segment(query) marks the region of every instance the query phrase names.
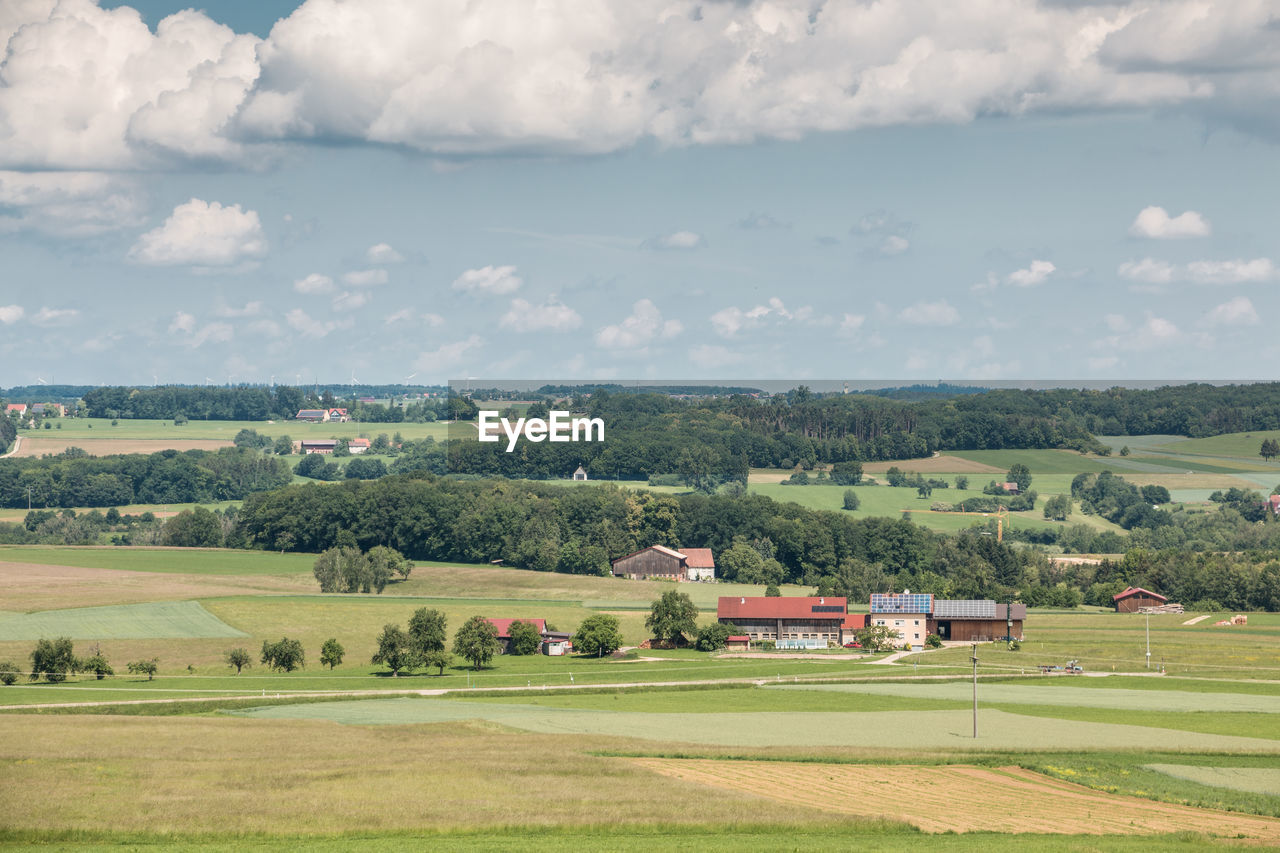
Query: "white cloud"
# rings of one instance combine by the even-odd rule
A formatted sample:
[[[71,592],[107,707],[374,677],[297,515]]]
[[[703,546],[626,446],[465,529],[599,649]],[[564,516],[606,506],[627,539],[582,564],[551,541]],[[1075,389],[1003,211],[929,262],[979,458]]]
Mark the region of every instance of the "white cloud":
[[[370,287],[385,284],[388,280],[388,272],[383,269],[367,269],[369,270],[352,271],[343,275],[343,282],[353,287]]]
[[[138,263],[152,265],[168,265],[185,264],[204,266],[227,266],[243,260],[262,257],[268,250],[257,211],[244,211],[239,204],[226,206],[193,198],[187,202],[176,207],[164,224],[142,235],[129,253],[130,259]]]
[[[335,311],[348,311],[357,309],[365,305],[372,299],[372,295],[366,291],[344,291],[332,299],[332,305]]]
[[[1110,331],[1117,332],[1122,332],[1127,331],[1130,327],[1130,323],[1124,316],[1117,314],[1108,314],[1104,316],[1104,322]]]
[[[1205,321],[1208,325],[1219,326],[1243,326],[1259,324],[1260,320],[1251,300],[1242,296],[1230,300],[1217,306],[1206,315]]]
[[[907,251],[910,246],[909,241],[904,237],[897,235],[888,235],[881,243],[878,248],[879,253],[885,256],[894,256],[899,255]]]
[[[258,316],[263,312],[264,306],[263,301],[248,301],[242,308],[235,308],[225,305],[218,308],[215,312],[218,316],[226,318],[240,318]]]
[[[908,324],[930,326],[947,326],[956,324],[960,320],[959,311],[944,300],[934,302],[919,302],[902,310],[898,316],[900,320]]]
[[[1229,284],[1267,281],[1275,277],[1276,271],[1273,262],[1267,258],[1258,258],[1253,260],[1203,261],[1192,262],[1186,265],[1186,276],[1194,282],[1209,284]]]
[[[1099,357],[1090,357],[1087,362],[1090,370],[1096,372],[1110,371],[1119,363],[1119,359],[1115,356],[1101,356]]]
[[[373,245],[367,250],[366,255],[368,263],[373,264],[387,264],[398,263],[404,261],[404,257],[390,245],[384,242]]]
[[[248,325],[248,330],[255,335],[265,337],[278,338],[285,334],[284,330],[276,321],[269,319],[259,319]]]
[[[1056,271],[1055,265],[1051,262],[1040,260],[1033,260],[1027,268],[1014,271],[1008,275],[1007,280],[1010,284],[1021,287],[1028,287],[1041,284]]]
[[[80,311],[76,309],[53,309],[46,306],[41,308],[29,321],[38,326],[46,327],[65,326],[74,322],[80,316]]]
[[[334,291],[334,282],[332,278],[318,273],[311,273],[302,279],[294,280],[293,289],[297,292],[310,295],[328,293]]]
[[[651,139],[662,145],[740,144],[760,138],[797,139],[806,134],[905,124],[969,122],[980,116],[1154,107],[1198,110],[1259,133],[1275,135],[1277,49],[1270,2],[1245,2],[1206,12],[1202,2],[1178,0],[1141,7],[1117,3],[701,3],[696,0],[564,0],[535,4],[307,1],[274,26],[266,42],[233,31],[190,9],[162,19],[153,34],[130,7],[103,9],[88,0],[8,0],[0,17],[0,79],[0,166],[24,169],[129,169],[182,159],[260,163],[262,140],[320,140],[406,147],[434,155],[603,153]]]
[[[509,294],[519,289],[524,281],[516,274],[516,266],[488,266],[464,271],[452,284],[453,289],[458,291],[498,295]]]
[[[410,308],[403,308],[387,316],[385,320],[385,325],[392,325],[419,320],[427,326],[432,328],[444,325],[446,319],[439,314],[431,313],[425,313],[415,318],[415,311]]]
[[[32,172],[0,171],[0,208],[9,208],[12,212],[0,216],[0,232],[34,230],[61,237],[82,237],[140,225],[143,221],[140,195],[133,181],[125,178],[89,172]]]
[[[479,336],[473,333],[468,338],[458,341],[443,344],[434,350],[423,352],[415,361],[413,366],[418,371],[428,373],[434,372],[438,378],[442,378],[440,372],[463,363],[468,354],[482,346],[484,340]]]
[[[0,44],[9,48],[0,58],[0,164],[23,169],[126,169],[162,165],[177,157],[204,160],[235,160],[245,153],[242,145],[229,136],[233,118],[259,75],[256,36],[237,34],[197,11],[183,11],[160,20],[153,35],[136,11],[126,6],[108,10],[85,0],[57,3],[41,0],[9,1],[0,13]]]
[[[288,326],[306,337],[322,338],[339,328],[340,324],[334,321],[322,321],[312,318],[305,310],[295,308],[286,313],[285,319]]]
[[[1170,283],[1175,278],[1175,270],[1174,265],[1148,257],[1138,261],[1123,262],[1118,269],[1118,273],[1121,277],[1132,280],[1156,284]]]
[[[641,245],[645,248],[656,250],[690,250],[700,248],[705,245],[703,238],[700,234],[689,231],[676,231],[650,238]]]
[[[1133,328],[1124,328],[1118,323],[1108,323],[1118,333],[1099,342],[1102,350],[1141,352],[1161,350],[1179,343],[1185,337],[1176,325],[1167,319],[1148,315],[1141,325]]]
[[[739,363],[743,360],[742,355],[734,352],[721,345],[702,344],[692,348],[689,352],[689,358],[698,368],[713,369]]]
[[[189,334],[193,332],[196,326],[197,321],[194,315],[183,311],[178,311],[171,322],[168,329],[169,333],[172,334],[179,332]]]
[[[0,324],[8,325],[12,325],[20,320],[25,314],[25,310],[22,306],[14,305],[0,306]]]
[[[852,335],[862,328],[866,319],[864,315],[845,313],[840,323],[839,330],[842,335]]]
[[[582,318],[575,310],[558,302],[554,298],[541,305],[534,305],[523,299],[516,298],[511,301],[509,311],[500,318],[499,326],[521,332],[526,332],[543,330],[558,331],[568,331],[579,327],[582,323]]]
[[[225,342],[231,340],[234,336],[234,329],[230,324],[222,322],[213,322],[199,329],[191,338],[188,345],[193,348],[197,348],[208,342]]]
[[[746,230],[763,230],[786,229],[791,227],[791,223],[781,221],[768,214],[753,211],[737,223],[739,227]]]
[[[779,297],[772,297],[763,305],[757,305],[750,309],[742,309],[735,306],[730,306],[711,315],[710,320],[716,333],[724,337],[733,337],[740,331],[757,328],[768,318],[785,321],[796,320],[807,320],[812,314],[812,307],[806,306],[793,312],[789,311]]]
[[[445,324],[445,318],[441,315],[429,312],[422,315],[421,318],[426,325],[433,328],[441,326]]]
[[[634,303],[632,313],[619,324],[606,326],[598,330],[595,336],[595,340],[598,346],[608,349],[639,349],[657,339],[674,337],[683,331],[683,325],[677,320],[664,320],[661,313],[654,303],[648,299],[642,299]]]
[[[1175,217],[1171,217],[1163,207],[1150,206],[1141,210],[1128,230],[1132,236],[1156,239],[1176,239],[1209,236],[1211,229],[1209,223],[1197,211],[1187,211]]]

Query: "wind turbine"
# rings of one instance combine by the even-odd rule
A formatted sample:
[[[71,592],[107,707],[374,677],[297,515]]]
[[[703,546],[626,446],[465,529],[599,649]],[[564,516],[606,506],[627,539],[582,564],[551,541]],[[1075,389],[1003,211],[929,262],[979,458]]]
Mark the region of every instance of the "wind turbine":
[[[47,385],[50,384],[43,379],[43,378],[37,377],[37,382],[41,385]]]
[[[210,386],[213,380],[209,377],[207,376],[205,377],[206,387]]]

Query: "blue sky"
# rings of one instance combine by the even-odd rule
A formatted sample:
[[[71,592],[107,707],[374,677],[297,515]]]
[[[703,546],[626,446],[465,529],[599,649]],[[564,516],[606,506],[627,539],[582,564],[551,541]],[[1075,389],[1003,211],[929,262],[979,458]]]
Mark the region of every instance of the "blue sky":
[[[546,3],[536,7],[493,3],[220,3],[207,14],[165,3],[101,6],[85,0],[18,0],[0,12],[0,285],[0,386],[36,382],[402,381],[435,382],[461,377],[866,378],[1271,378],[1277,312],[1280,32],[1277,3],[1058,4],[982,1],[955,11],[924,3]]]

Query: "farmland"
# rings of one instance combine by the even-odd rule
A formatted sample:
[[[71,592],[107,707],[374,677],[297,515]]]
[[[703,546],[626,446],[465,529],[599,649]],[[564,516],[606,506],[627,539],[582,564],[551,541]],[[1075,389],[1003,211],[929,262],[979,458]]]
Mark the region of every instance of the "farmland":
[[[967,647],[923,653],[883,666],[871,654],[752,658],[684,651],[643,651],[618,658],[501,657],[477,672],[462,664],[396,678],[368,663],[383,623],[404,623],[416,607],[437,607],[452,627],[475,613],[543,618],[569,632],[593,612],[616,614],[629,645],[643,639],[646,603],[670,585],[473,566],[422,565],[382,595],[316,595],[307,555],[212,550],[12,547],[0,567],[0,660],[24,660],[34,633],[58,631],[100,648],[120,673],[129,659],[159,657],[156,680],[127,675],[0,687],[6,734],[0,765],[21,795],[0,803],[0,838],[19,842],[77,831],[76,846],[165,838],[231,845],[225,815],[266,847],[333,844],[358,831],[365,845],[396,847],[417,831],[458,849],[510,847],[509,826],[530,827],[540,847],[559,849],[610,826],[607,845],[619,849],[715,845],[749,836],[753,847],[907,846],[923,831],[942,849],[974,850],[1017,833],[1022,847],[1050,849],[1090,832],[1098,849],[1174,849],[1229,834],[1275,843],[1280,805],[1267,769],[1280,751],[1280,617],[1253,616],[1245,628],[1226,629],[1178,618],[1153,623],[1152,643],[1171,673],[1161,677],[1045,678],[1035,664],[1078,657],[1090,672],[1145,672],[1138,618],[1106,613],[1032,613],[1022,651],[981,645],[979,738],[973,739]],[[257,664],[236,676],[222,658],[231,645],[250,649],[283,636],[299,638],[308,654],[303,670],[279,674]],[[759,594],[760,586],[687,584],[706,620],[717,594]],[[321,641],[332,635],[346,647],[346,659],[330,671],[314,661]],[[525,780],[498,801],[489,794],[498,776]],[[409,807],[389,807],[387,789]]]

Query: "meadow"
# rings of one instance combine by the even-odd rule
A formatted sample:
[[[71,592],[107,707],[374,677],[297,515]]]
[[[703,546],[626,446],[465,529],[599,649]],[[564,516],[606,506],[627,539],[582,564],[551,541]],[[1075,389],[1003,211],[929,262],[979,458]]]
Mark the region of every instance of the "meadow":
[[[977,738],[973,737],[971,650],[967,644],[900,657],[840,652],[809,657],[636,650],[612,658],[500,656],[478,671],[461,662],[396,678],[370,662],[379,630],[427,606],[444,611],[451,630],[471,615],[541,618],[568,632],[597,612],[617,616],[628,646],[644,640],[647,605],[673,585],[427,562],[379,595],[320,595],[311,572],[314,555],[196,549],[0,547],[0,660],[24,665],[38,633],[73,636],[78,655],[98,647],[120,675],[0,686],[0,768],[7,796],[0,799],[0,845],[82,849],[148,845],[170,849],[325,848],[504,850],[535,844],[541,849],[993,849],[1199,850],[1219,846],[1280,844],[1280,614],[1251,614],[1247,626],[1221,627],[1190,614],[1150,617],[1151,670],[1147,669],[1147,618],[1099,611],[1030,611],[1023,645],[979,644]],[[302,641],[307,665],[292,673],[271,672],[256,661],[261,644],[285,636]],[[719,595],[760,595],[761,586],[683,583],[709,623]],[[332,670],[318,664],[320,644],[332,636],[345,647],[346,659]],[[756,481],[751,489],[777,489],[786,496],[844,492],[832,486],[779,487]],[[156,679],[124,673],[128,660],[160,658]],[[223,656],[242,645],[255,663],[237,676]],[[1080,660],[1084,676],[1041,675],[1039,667]],[[867,485],[860,492],[915,500],[914,491]],[[1070,470],[1044,474],[1069,484]]]

